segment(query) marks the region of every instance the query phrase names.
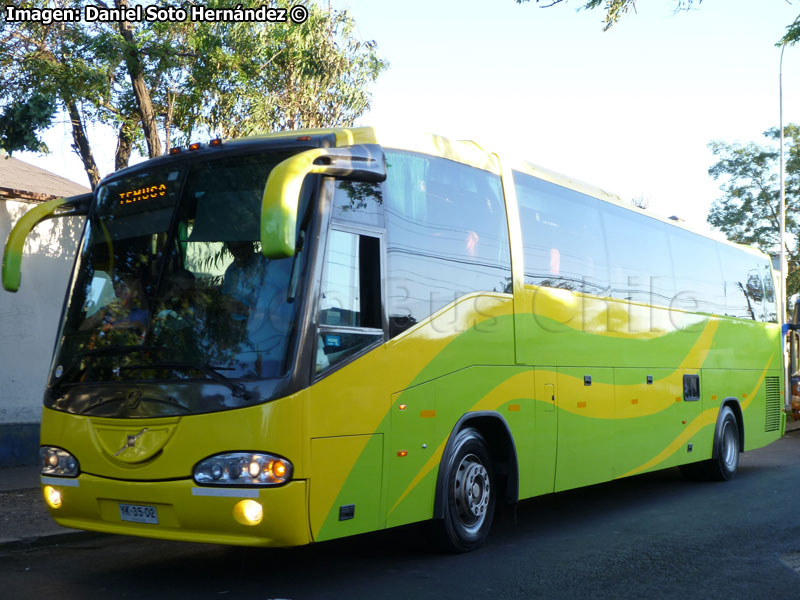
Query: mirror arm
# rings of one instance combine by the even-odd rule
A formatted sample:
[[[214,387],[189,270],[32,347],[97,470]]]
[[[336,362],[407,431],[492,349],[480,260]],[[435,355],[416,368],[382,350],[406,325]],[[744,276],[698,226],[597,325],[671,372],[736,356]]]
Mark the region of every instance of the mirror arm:
[[[51,200],[39,205],[28,211],[21,217],[9,233],[5,246],[2,267],[2,281],[4,289],[11,292],[17,292],[20,286],[22,253],[25,241],[32,229],[43,220],[65,216],[86,215],[93,195],[90,193],[68,198],[59,198]],[[72,208],[59,214],[55,211],[64,206]]]
[[[305,151],[286,159],[274,167],[268,176],[262,200],[261,229],[262,254],[269,258],[281,258],[294,256],[296,244],[296,221],[300,193],[305,177],[310,174],[319,174],[345,180],[352,180],[376,183],[386,180],[386,168],[384,155],[380,146],[371,144],[338,148],[317,148]]]

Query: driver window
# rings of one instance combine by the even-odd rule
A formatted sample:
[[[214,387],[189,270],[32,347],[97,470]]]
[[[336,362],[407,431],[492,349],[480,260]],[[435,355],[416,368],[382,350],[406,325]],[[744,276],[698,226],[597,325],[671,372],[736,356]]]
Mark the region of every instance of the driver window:
[[[342,362],[377,342],[384,340],[381,313],[380,240],[376,237],[332,229],[329,234],[322,280],[319,309],[319,329],[316,358],[316,372],[320,373]]]

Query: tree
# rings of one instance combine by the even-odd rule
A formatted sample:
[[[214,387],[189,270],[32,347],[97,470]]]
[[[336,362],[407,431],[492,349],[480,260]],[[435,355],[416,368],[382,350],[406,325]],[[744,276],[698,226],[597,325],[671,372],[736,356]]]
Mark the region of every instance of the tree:
[[[304,127],[342,126],[352,124],[355,118],[368,108],[370,99],[365,83],[373,81],[387,65],[377,57],[375,42],[356,40],[352,35],[354,24],[345,12],[324,11],[312,8],[306,21],[301,24],[277,23],[264,28],[248,23],[215,23],[195,28],[188,42],[196,56],[187,72],[187,85],[178,87],[174,108],[175,125],[183,132],[184,140],[198,133],[231,137],[254,134],[265,129],[294,129]],[[212,0],[208,6],[230,6],[227,0]]]
[[[631,11],[636,11],[636,0],[580,0],[585,2],[581,8],[588,10],[601,8],[606,11],[604,22],[604,31],[608,30],[616,24],[626,14]],[[694,4],[700,4],[703,0],[673,0],[675,5],[675,11],[677,12],[691,9]],[[535,0],[537,4],[541,4],[541,7],[548,8],[567,0]],[[520,4],[528,2],[531,0],[515,0]]]
[[[126,167],[134,148],[153,158],[174,143],[185,143],[196,135],[238,136],[264,131],[301,127],[348,125],[369,107],[368,86],[387,65],[378,57],[375,43],[356,40],[352,35],[354,23],[347,13],[321,8],[313,4],[308,7],[308,19],[302,23],[275,23],[194,21],[160,22],[70,22],[49,24],[0,21],[0,146],[10,153],[17,150],[46,150],[40,136],[58,114],[66,114],[71,122],[75,150],[81,157],[93,188],[100,179],[85,124],[104,123],[111,126],[117,134],[115,169]],[[25,4],[30,7],[68,7],[82,9],[84,3],[77,0],[36,0]],[[111,2],[98,1],[93,4],[109,9],[153,5],[147,1],[115,0]],[[210,0],[203,5],[209,8],[232,8],[228,0]],[[187,8],[185,2],[166,0],[159,7]],[[235,5],[256,8],[264,4],[259,0],[246,0]],[[276,4],[289,9],[289,0],[280,0]]]
[[[778,166],[779,148],[774,144],[761,145],[754,143],[743,144],[714,141],[708,145],[718,160],[708,171],[714,179],[723,181],[721,188],[724,195],[712,204],[707,220],[710,225],[724,233],[732,241],[756,246],[766,253],[779,253],[780,209]],[[800,292],[800,253],[797,242],[800,231],[799,211],[800,207],[800,126],[791,123],[784,128],[784,135],[787,141],[785,186],[786,194],[786,230],[789,235],[786,245],[787,260],[789,269],[787,279],[787,295]],[[772,141],[780,139],[779,128],[773,128],[763,134]]]
[[[47,25],[35,22],[13,23],[4,19],[0,24],[0,141],[2,148],[10,153],[15,150],[47,151],[40,137],[41,132],[49,127],[59,108],[67,115],[71,123],[74,146],[82,161],[92,187],[101,179],[86,134],[85,121],[87,114],[83,106],[83,99],[104,94],[104,73],[91,59],[92,40],[85,29],[65,26]],[[32,7],[45,7],[47,2],[31,2]],[[3,9],[11,3],[3,0]],[[70,2],[58,2],[63,7]]]

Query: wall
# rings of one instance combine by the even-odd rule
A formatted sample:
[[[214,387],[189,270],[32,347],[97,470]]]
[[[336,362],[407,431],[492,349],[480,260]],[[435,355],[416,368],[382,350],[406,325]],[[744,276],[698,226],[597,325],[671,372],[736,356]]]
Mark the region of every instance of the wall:
[[[43,394],[57,332],[58,323],[84,219],[76,217],[43,221],[31,232],[24,247],[20,290],[13,294],[0,289],[0,467],[35,463],[38,459],[39,427]],[[34,204],[7,200],[0,202],[0,242],[4,243],[13,225]]]

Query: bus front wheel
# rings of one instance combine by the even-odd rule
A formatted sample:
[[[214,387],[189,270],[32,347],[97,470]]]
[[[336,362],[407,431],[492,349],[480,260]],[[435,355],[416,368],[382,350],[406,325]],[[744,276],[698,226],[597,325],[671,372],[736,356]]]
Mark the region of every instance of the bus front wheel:
[[[479,431],[473,428],[467,428],[458,432],[450,451],[441,466],[445,469],[444,510],[443,519],[437,522],[441,540],[446,551],[467,552],[475,549],[482,545],[487,537],[493,520],[496,498],[496,483],[492,461],[485,440]]]

